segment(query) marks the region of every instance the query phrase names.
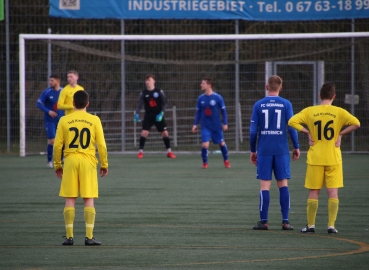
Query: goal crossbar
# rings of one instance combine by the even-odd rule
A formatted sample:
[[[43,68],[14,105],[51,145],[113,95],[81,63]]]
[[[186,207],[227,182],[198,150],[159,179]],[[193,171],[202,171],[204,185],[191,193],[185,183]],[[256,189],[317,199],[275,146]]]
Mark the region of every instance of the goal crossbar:
[[[130,40],[144,41],[147,40],[151,41],[160,40],[174,41],[185,40],[240,40],[273,39],[307,39],[330,38],[348,38],[369,37],[369,32],[342,32],[338,33],[306,33],[284,34],[227,34],[205,35],[96,35],[74,34],[20,34],[19,37],[20,41],[28,39],[53,40],[113,40],[117,41]]]
[[[224,35],[220,34],[214,35],[96,35],[74,34],[19,34],[19,80],[20,120],[20,156],[26,156],[26,123],[25,92],[26,70],[25,47],[25,40],[98,40],[121,41],[186,41],[190,40],[194,41],[199,40],[203,41],[210,40],[267,40],[290,39],[312,39],[335,38],[358,38],[369,37],[369,32],[342,32],[338,33],[306,33],[284,34],[238,34]]]

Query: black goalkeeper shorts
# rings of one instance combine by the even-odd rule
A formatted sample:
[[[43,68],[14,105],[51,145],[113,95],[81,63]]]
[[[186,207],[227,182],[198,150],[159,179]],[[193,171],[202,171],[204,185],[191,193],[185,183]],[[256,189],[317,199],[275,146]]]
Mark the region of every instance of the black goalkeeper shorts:
[[[163,115],[162,121],[158,122],[156,120],[156,116],[154,115],[148,115],[146,113],[142,122],[142,130],[145,130],[150,131],[151,128],[154,124],[156,127],[157,131],[161,133],[162,132],[168,129],[167,128],[167,127],[164,116]]]

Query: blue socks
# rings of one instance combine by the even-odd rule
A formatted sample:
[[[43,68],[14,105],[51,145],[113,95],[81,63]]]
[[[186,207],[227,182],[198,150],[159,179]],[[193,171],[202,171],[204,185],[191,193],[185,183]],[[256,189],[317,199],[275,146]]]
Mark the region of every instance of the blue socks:
[[[208,149],[206,148],[202,148],[201,152],[202,160],[203,158],[203,163],[208,163]]]
[[[260,192],[260,206],[259,204],[260,218],[261,222],[263,223],[267,222],[268,218],[268,212],[270,200],[270,194],[268,190],[263,190],[261,191]]]
[[[201,154],[203,161],[203,163],[208,163],[208,149],[206,148],[202,148],[201,150]],[[228,160],[228,150],[226,145],[222,145],[224,146],[220,146],[221,151],[223,156],[224,161]]]
[[[287,186],[286,186],[279,189],[280,197],[280,204],[282,216],[282,221],[287,221],[288,223],[288,217],[290,206],[290,196],[289,191]],[[261,191],[260,192],[260,206],[259,204],[260,218],[261,222],[263,223],[267,222],[268,218],[268,212],[270,200],[270,194],[268,190],[263,190]]]
[[[280,202],[282,217],[282,221],[288,221],[288,217],[290,206],[290,198],[289,191],[287,186],[286,186],[279,189],[280,197]]]
[[[221,151],[223,156],[224,161],[228,160],[228,150],[226,144],[222,145],[224,146],[220,146]]]
[[[53,145],[48,144],[47,147],[47,161],[50,162],[52,161],[53,151]]]

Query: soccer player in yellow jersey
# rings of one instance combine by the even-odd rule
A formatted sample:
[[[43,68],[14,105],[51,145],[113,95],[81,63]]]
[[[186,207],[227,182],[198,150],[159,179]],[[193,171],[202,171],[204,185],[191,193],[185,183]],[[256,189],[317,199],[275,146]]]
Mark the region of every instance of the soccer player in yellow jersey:
[[[75,214],[75,210],[74,205],[78,196],[82,197],[84,202],[84,217],[86,225],[86,232],[85,245],[98,245],[102,244],[93,237],[93,231],[95,220],[94,198],[98,198],[98,182],[96,169],[98,161],[95,155],[97,146],[101,163],[100,168],[100,176],[102,177],[108,174],[108,155],[102,125],[99,118],[86,112],[86,109],[89,104],[89,97],[86,91],[77,91],[74,95],[74,100],[75,112],[61,118],[58,125],[54,146],[54,166],[57,177],[62,178],[59,196],[64,197],[65,201],[64,216],[66,232],[66,238],[62,245],[73,245],[73,226]],[[62,167],[61,158],[61,152],[64,145],[64,168]]]
[[[340,148],[342,136],[360,128],[360,123],[358,119],[342,108],[331,105],[336,96],[335,91],[335,85],[331,83],[326,83],[321,87],[320,94],[321,104],[319,105],[306,108],[299,113],[290,118],[288,124],[295,129],[308,135],[310,147],[307,154],[307,166],[305,182],[305,188],[309,189],[309,194],[307,202],[307,226],[301,229],[302,233],[315,233],[315,222],[318,205],[318,198],[321,190],[325,184],[328,196],[328,234],[334,234],[339,233],[335,227],[335,223],[338,211],[338,188],[343,187],[343,175],[342,160]]]
[[[68,85],[63,88],[58,100],[57,107],[60,110],[65,110],[65,115],[67,115],[73,112],[74,111],[73,100],[73,96],[75,92],[80,90],[84,90],[85,89],[81,86],[77,84],[78,78],[78,72],[74,70],[70,70],[67,75]]]

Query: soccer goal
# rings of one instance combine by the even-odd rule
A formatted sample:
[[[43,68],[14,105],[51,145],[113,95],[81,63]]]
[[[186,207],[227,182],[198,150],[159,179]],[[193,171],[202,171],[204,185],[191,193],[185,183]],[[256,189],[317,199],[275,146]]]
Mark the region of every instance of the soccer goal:
[[[198,152],[201,144],[200,133],[191,133],[195,112],[196,101],[201,92],[199,85],[203,77],[210,77],[215,80],[214,91],[222,95],[225,100],[229,121],[229,129],[225,134],[225,140],[230,151],[239,152],[249,151],[249,121],[253,104],[265,95],[265,84],[268,76],[276,73],[283,78],[283,90],[280,95],[292,101],[295,112],[318,102],[318,92],[321,84],[326,81],[335,82],[337,90],[335,105],[343,107],[354,114],[362,121],[369,121],[369,80],[367,75],[369,70],[369,32],[348,33],[213,35],[70,35],[48,34],[19,34],[19,130],[20,156],[44,153],[47,139],[44,128],[43,113],[35,106],[40,93],[48,86],[48,62],[52,72],[62,76],[62,86],[67,85],[66,76],[68,70],[77,70],[80,75],[79,83],[90,95],[90,105],[88,111],[99,116],[102,120],[109,152],[128,153],[137,151],[137,142],[141,132],[141,125],[133,122],[133,115],[140,93],[145,87],[144,78],[149,72],[156,76],[157,87],[163,89],[169,102],[165,114],[173,150],[177,152]],[[355,133],[353,141],[345,141],[342,147],[343,151],[368,151],[367,128],[363,127]],[[159,134],[153,126],[145,146],[145,152],[160,152],[165,150]],[[347,95],[355,97],[355,102],[347,103]],[[302,150],[307,150],[307,142],[301,140]],[[143,116],[143,108],[139,115]]]

